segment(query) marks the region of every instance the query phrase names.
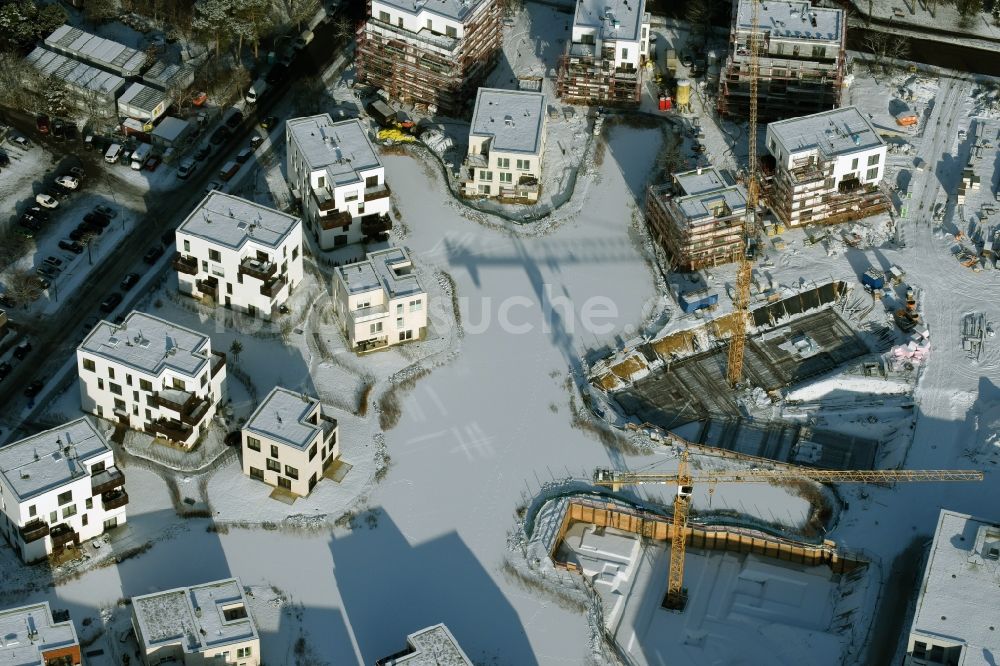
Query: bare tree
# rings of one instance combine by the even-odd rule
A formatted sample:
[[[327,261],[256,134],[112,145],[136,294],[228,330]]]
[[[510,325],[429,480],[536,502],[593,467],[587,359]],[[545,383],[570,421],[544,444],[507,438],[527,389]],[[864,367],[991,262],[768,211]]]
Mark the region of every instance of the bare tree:
[[[19,271],[12,276],[8,281],[6,287],[6,293],[17,305],[26,307],[35,300],[40,297],[42,291],[40,282],[36,276],[30,272],[26,271]]]
[[[0,270],[4,270],[19,260],[32,249],[33,241],[16,232],[9,230],[5,230],[0,236]]]
[[[302,31],[302,24],[316,14],[320,6],[319,0],[275,0],[275,4],[288,16],[289,23],[295,23],[297,31]]]
[[[523,7],[523,0],[498,0],[497,4],[504,16],[508,16],[509,17],[517,15]]]
[[[862,48],[873,55],[872,71],[884,71],[892,67],[892,61],[906,58],[909,54],[910,43],[908,37],[872,30],[868,30],[862,41]]]
[[[340,16],[336,21],[334,27],[334,35],[339,40],[348,40],[353,36],[354,32],[353,24],[348,17]]]

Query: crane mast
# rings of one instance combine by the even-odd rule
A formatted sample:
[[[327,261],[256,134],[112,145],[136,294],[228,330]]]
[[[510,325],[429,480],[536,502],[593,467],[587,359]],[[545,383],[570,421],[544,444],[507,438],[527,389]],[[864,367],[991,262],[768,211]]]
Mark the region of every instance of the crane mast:
[[[752,269],[751,264],[751,240],[755,236],[756,222],[755,218],[758,200],[757,128],[760,37],[759,22],[759,0],[751,0],[751,29],[749,41],[750,61],[749,81],[750,85],[748,131],[748,158],[746,184],[747,203],[743,226],[743,248],[738,265],[736,278],[733,322],[728,351],[727,378],[730,386],[736,387],[742,379],[745,341],[748,321],[749,292]]]

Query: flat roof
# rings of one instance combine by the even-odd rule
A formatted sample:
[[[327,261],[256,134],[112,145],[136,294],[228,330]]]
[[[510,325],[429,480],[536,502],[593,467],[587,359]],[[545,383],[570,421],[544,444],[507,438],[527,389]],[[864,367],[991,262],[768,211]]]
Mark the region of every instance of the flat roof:
[[[0,611],[0,664],[7,666],[37,666],[43,662],[42,654],[50,651],[74,647],[79,645],[73,621],[54,622],[48,601],[26,606]]]
[[[828,158],[865,151],[884,146],[885,142],[868,119],[854,106],[849,106],[800,117],[788,119],[768,124],[767,128],[782,145],[789,154],[817,150]]]
[[[279,248],[294,232],[301,234],[301,220],[296,217],[239,197],[213,190],[197,205],[177,229],[179,233],[197,237],[237,251],[249,242],[275,249]]]
[[[412,263],[408,253],[402,248],[394,247],[368,253],[366,259],[352,264],[337,267],[338,274],[345,284],[350,294],[364,293],[381,287],[391,298],[400,297],[424,292],[416,276],[412,271]],[[402,268],[403,272],[397,273],[396,268]]]
[[[120,76],[110,73],[88,64],[74,60],[62,54],[51,51],[38,45],[24,60],[46,76],[52,76],[78,88],[88,90],[106,96],[114,96],[125,83],[125,79]]]
[[[587,0],[578,0],[574,17],[574,26],[594,28],[598,29],[601,40],[620,40],[640,41],[640,27],[645,10],[645,0]]]
[[[470,135],[492,137],[490,150],[536,154],[541,150],[541,141],[544,128],[545,97],[543,93],[485,88],[479,88],[471,124]]]
[[[250,417],[242,429],[260,435],[304,451],[323,428],[306,420],[320,404],[319,399],[276,385]],[[324,411],[321,406],[320,413]]]
[[[132,598],[132,604],[142,637],[143,647],[147,650],[165,645],[179,644],[185,652],[197,652],[230,644],[257,640],[258,633],[248,608],[241,584],[236,577],[195,586],[179,588]],[[227,621],[223,610],[236,605],[242,605],[246,612],[243,617]]]
[[[761,2],[759,12],[759,24],[762,31],[767,32],[773,37],[783,37],[798,41],[840,41],[844,30],[844,13],[842,9],[818,7],[811,6],[809,2],[802,0],[791,1],[785,0],[778,2]],[[752,6],[750,0],[739,0],[737,22],[737,29],[748,31],[752,30]]]
[[[97,324],[78,347],[78,351],[94,355],[150,375],[158,376],[167,368],[187,376],[194,377],[209,363],[207,351],[211,342],[208,336],[144,312],[132,311],[119,326],[103,320]]]
[[[299,150],[310,171],[325,169],[330,180],[335,186],[360,181],[360,172],[377,168],[382,166],[366,131],[358,118],[334,122],[328,113],[314,116],[290,119],[286,123],[286,131]]]
[[[475,11],[479,5],[483,4],[484,0],[377,0],[380,4],[388,6],[415,16],[422,12],[428,12],[459,21],[464,19]]]
[[[720,202],[724,203],[734,215],[746,210],[746,196],[742,187],[728,184],[715,166],[692,170],[674,175],[675,181],[683,193],[674,199],[687,221],[695,223],[701,220],[714,219],[714,210]]]
[[[170,142],[176,140],[190,127],[190,123],[186,120],[171,116],[165,116],[157,125],[150,135],[161,138],[166,141]]]
[[[190,68],[186,65],[167,63],[163,61],[157,61],[152,67],[143,74],[142,79],[149,84],[163,88],[167,88],[173,85],[185,87],[190,83],[193,78],[193,73]]]
[[[64,23],[43,40],[46,45],[74,54],[91,63],[121,72],[136,72],[144,65],[146,58],[145,53],[115,41],[103,38]]]
[[[1000,524],[987,522],[967,515],[945,509],[941,511],[919,593],[911,632],[940,637],[965,644],[965,657],[972,660],[961,663],[979,663],[980,655],[1000,652],[1000,631],[996,630],[997,609],[1000,605],[1000,588],[997,583],[1000,576],[1000,561],[989,556],[989,548],[1000,548]]]
[[[163,91],[141,83],[131,83],[118,99],[118,103],[134,107],[143,111],[151,113],[166,100],[166,95]]]
[[[385,666],[472,666],[473,662],[467,656],[449,630],[442,622],[410,634],[407,638],[407,643],[412,652],[391,659],[385,662]]]
[[[63,486],[88,474],[87,469],[81,463],[111,451],[105,438],[85,416],[72,421],[9,444],[0,448],[0,473],[12,490],[23,501]]]

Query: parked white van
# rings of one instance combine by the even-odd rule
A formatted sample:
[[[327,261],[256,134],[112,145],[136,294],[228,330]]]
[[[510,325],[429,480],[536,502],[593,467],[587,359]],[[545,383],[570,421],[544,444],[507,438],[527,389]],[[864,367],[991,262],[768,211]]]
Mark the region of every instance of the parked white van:
[[[105,161],[110,164],[116,164],[122,152],[122,145],[115,143],[110,146],[106,152],[105,157]]]

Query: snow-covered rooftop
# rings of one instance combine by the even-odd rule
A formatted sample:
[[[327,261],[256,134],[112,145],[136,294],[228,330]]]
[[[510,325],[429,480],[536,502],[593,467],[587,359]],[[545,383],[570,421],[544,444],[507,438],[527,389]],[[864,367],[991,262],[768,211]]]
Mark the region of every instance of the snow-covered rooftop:
[[[132,311],[119,326],[106,321],[99,322],[78,347],[78,353],[92,354],[147,374],[157,376],[167,368],[184,375],[194,377],[209,363],[210,342],[208,336],[143,312]]]
[[[164,92],[155,88],[139,83],[132,83],[122,94],[118,100],[119,105],[126,105],[153,115],[164,103],[167,98]]]
[[[793,156],[799,153],[817,150],[828,159],[838,156],[871,150],[886,144],[869,120],[854,105],[800,117],[788,119],[768,124],[767,129],[782,145],[789,154]]]
[[[189,127],[189,122],[185,120],[171,116],[165,116],[157,125],[150,135],[160,138],[169,143],[178,139]]]
[[[737,214],[746,209],[746,197],[742,187],[728,184],[715,167],[701,168],[674,175],[674,177],[683,194],[675,200],[688,221],[693,222],[716,217],[714,212],[720,203],[724,203],[732,214]]]
[[[72,26],[64,24],[53,31],[43,42],[50,47],[109,70],[128,76],[138,72],[145,62],[146,54],[136,49],[128,47],[118,42],[106,39]]]
[[[274,249],[279,248],[292,233],[301,236],[301,219],[236,196],[213,190],[197,205],[178,228],[178,235],[194,236],[237,251],[249,242]]]
[[[185,653],[196,653],[226,645],[258,640],[257,630],[249,613],[241,584],[235,577],[200,585],[133,597],[132,604],[144,649],[148,650],[166,645],[180,645]]]
[[[293,447],[302,450],[306,449],[323,429],[319,422],[314,423],[307,420],[316,410],[320,403],[316,398],[278,386],[276,385],[250,417],[244,426],[244,430]],[[327,411],[320,407],[320,413]]]
[[[422,12],[428,12],[460,21],[470,15],[484,0],[378,0],[379,4],[399,10],[414,15],[418,15]]]
[[[286,122],[286,130],[290,141],[294,142],[311,172],[325,168],[328,177],[333,184],[338,185],[353,183],[362,180],[359,172],[378,168],[382,165],[364,128],[359,119],[350,119],[334,123],[328,113],[315,116],[291,119]]]
[[[403,248],[393,247],[369,253],[366,259],[355,263],[337,267],[338,275],[351,295],[383,288],[389,298],[393,298],[422,293],[423,289],[412,269],[412,262],[407,252]]]
[[[479,87],[469,135],[491,137],[490,150],[536,154],[540,153],[544,126],[545,97],[542,93],[484,88]]]
[[[813,7],[806,1],[785,1],[761,2],[759,12],[759,24],[762,31],[770,34],[772,38],[777,37],[789,38],[795,41],[840,41],[844,30],[844,13],[842,9]],[[752,30],[752,6],[750,0],[740,0],[738,9],[737,26],[739,30]]]
[[[599,31],[600,38],[606,40],[622,40],[639,41],[640,37],[639,32],[645,10],[645,0],[578,0],[574,17],[574,26],[578,27],[595,28]]]
[[[388,659],[383,662],[383,666],[472,666],[472,662],[464,652],[454,637],[445,625],[440,623],[410,634],[407,638],[409,652]]]
[[[965,644],[963,663],[978,663],[983,654],[1000,654],[1000,630],[995,629],[998,622],[997,610],[1000,605],[1000,524],[991,523],[949,510],[942,510],[939,519],[917,602],[911,633],[943,638]]]
[[[187,87],[193,79],[193,73],[187,65],[167,63],[163,61],[157,61],[151,68],[144,73],[142,79],[147,83],[162,89],[166,89],[172,86]]]
[[[48,601],[36,604],[0,611],[0,664],[7,666],[36,666],[43,663],[54,663],[43,659],[43,653],[70,648],[80,645],[72,620],[54,622]]]
[[[66,56],[38,46],[26,57],[26,61],[45,76],[52,76],[78,88],[90,91],[105,97],[114,97],[125,84],[125,80],[120,76],[106,72],[91,65],[71,59]]]
[[[7,445],[0,448],[0,473],[12,491],[22,501],[63,486],[88,474],[87,468],[80,463],[111,451],[106,440],[85,416],[59,426]],[[5,662],[0,657],[0,664]]]

